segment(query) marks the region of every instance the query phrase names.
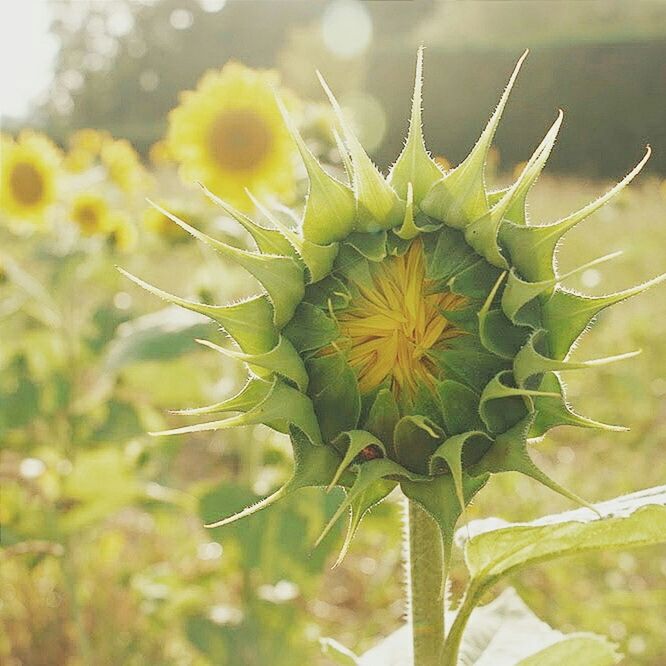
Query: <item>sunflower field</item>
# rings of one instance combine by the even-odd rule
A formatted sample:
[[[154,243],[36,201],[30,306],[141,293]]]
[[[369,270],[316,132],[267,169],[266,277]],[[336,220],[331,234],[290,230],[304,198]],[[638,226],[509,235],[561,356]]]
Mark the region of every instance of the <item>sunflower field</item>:
[[[662,79],[653,70],[666,45],[659,2],[526,3],[364,2],[357,0],[110,0],[104,3],[43,1],[29,4],[25,49],[50,35],[60,44],[46,88],[19,115],[4,114],[0,128],[0,661],[8,666],[551,666],[660,666],[666,658],[666,457],[666,142]],[[51,21],[41,36],[34,32],[39,11]],[[560,86],[563,110],[547,105]],[[634,94],[634,109],[615,90]]]

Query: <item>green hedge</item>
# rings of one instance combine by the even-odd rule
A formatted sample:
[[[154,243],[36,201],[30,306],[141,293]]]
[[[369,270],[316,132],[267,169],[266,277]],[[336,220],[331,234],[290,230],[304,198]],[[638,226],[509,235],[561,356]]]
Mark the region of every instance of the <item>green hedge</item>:
[[[503,166],[508,167],[528,157],[556,116],[559,107],[565,111],[564,125],[549,164],[550,170],[595,176],[616,177],[624,173],[643,153],[648,142],[654,150],[648,169],[666,175],[666,41],[636,43],[577,45],[569,47],[540,47],[531,51],[512,95],[496,140],[501,153]],[[426,138],[430,149],[455,162],[465,156],[492,112],[519,53],[496,50],[464,52],[430,49],[426,50],[424,103],[424,118]],[[376,157],[383,166],[389,164],[399,152],[407,123],[414,54],[406,50],[377,54],[370,65],[368,90],[382,102],[388,117],[387,136]]]

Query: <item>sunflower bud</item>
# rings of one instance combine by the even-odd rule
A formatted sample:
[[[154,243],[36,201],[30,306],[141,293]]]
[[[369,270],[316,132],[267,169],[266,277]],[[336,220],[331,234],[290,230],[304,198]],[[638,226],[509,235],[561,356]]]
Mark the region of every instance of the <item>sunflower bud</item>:
[[[607,296],[588,297],[562,287],[554,256],[560,238],[621,191],[639,172],[650,153],[617,185],[594,202],[556,222],[536,227],[526,217],[526,198],[552,150],[563,117],[561,112],[510,188],[489,192],[483,175],[493,137],[523,61],[519,61],[495,111],[469,156],[457,167],[445,172],[426,150],[421,129],[421,51],[419,55],[409,132],[404,150],[385,179],[354,136],[329,88],[321,81],[335,111],[351,171],[350,184],[333,178],[315,159],[280,106],[310,177],[309,194],[299,230],[286,228],[266,210],[262,225],[218,199],[224,210],[252,234],[258,250],[246,251],[223,244],[163,210],[178,225],[246,269],[264,286],[264,292],[240,304],[214,306],[186,301],[133,278],[138,284],[170,302],[204,314],[217,321],[237,343],[238,351],[219,350],[236,358],[248,367],[248,382],[237,395],[223,402],[184,413],[206,415],[233,412],[237,414],[159,434],[175,434],[262,423],[292,437],[295,471],[284,487],[258,504],[216,523],[222,525],[254,513],[304,486],[344,487],[347,496],[324,533],[348,509],[352,515],[341,557],[365,513],[398,486],[410,500],[419,504],[437,522],[448,557],[455,525],[465,507],[493,473],[519,471],[582,505],[587,503],[547,476],[531,459],[527,444],[557,425],[619,430],[573,412],[566,399],[560,373],[626,358],[634,353],[577,364],[567,359],[573,345],[600,311],[643,291],[665,277]]]

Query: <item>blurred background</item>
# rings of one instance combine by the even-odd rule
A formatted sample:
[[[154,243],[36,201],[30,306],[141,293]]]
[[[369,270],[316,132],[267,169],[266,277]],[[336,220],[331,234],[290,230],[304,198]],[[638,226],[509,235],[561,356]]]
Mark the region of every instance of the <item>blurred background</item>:
[[[276,88],[309,147],[333,170],[342,171],[331,118],[314,70],[321,70],[377,164],[385,170],[399,154],[407,128],[416,48],[425,43],[424,125],[427,144],[445,169],[460,162],[480,134],[521,51],[531,51],[505,114],[488,167],[491,183],[506,185],[562,108],[566,119],[548,169],[533,191],[529,212],[534,223],[550,222],[595,198],[631,169],[650,143],[654,153],[644,172],[620,197],[566,237],[561,256],[562,270],[620,248],[622,258],[569,279],[567,285],[594,294],[621,289],[663,272],[666,259],[666,4],[663,0],[452,1],[436,0],[6,0],[0,4],[1,197],[0,202],[0,628],[0,660],[9,666],[328,664],[317,640],[330,635],[359,653],[402,624],[401,504],[392,497],[369,515],[342,566],[331,569],[341,543],[341,526],[315,550],[312,545],[340,498],[309,490],[237,525],[209,531],[201,525],[253,502],[275,489],[290,473],[289,442],[263,427],[175,437],[150,437],[147,433],[187,422],[168,411],[216,402],[242,386],[243,370],[193,339],[225,340],[206,319],[170,307],[132,285],[113,268],[117,264],[174,294],[205,303],[227,303],[257,291],[247,275],[213,255],[146,202],[147,197],[226,242],[252,247],[244,232],[205,197],[196,180],[243,210],[254,212],[246,187],[287,221],[307,190],[303,169],[272,98]],[[552,476],[594,502],[664,481],[663,446],[666,436],[666,292],[662,286],[605,314],[574,353],[581,360],[642,348],[634,361],[567,377],[571,402],[580,412],[631,428],[622,434],[556,429],[535,452]],[[658,666],[666,653],[666,557],[650,549],[545,565],[516,576],[511,583],[542,618],[563,631],[588,630],[611,636],[627,655],[626,665]],[[565,501],[525,478],[495,477],[470,511],[470,518],[493,515],[518,521],[569,508]],[[455,562],[452,595],[462,588],[465,567]]]

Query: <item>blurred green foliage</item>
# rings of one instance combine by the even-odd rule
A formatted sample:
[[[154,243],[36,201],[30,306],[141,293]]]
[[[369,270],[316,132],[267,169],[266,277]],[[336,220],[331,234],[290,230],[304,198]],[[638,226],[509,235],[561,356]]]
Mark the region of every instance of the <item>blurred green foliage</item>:
[[[331,635],[360,653],[401,624],[403,610],[400,553],[400,507],[391,500],[371,513],[342,566],[330,571],[342,536],[338,528],[314,551],[312,544],[338,502],[318,491],[304,492],[239,524],[208,531],[202,525],[266,495],[288,475],[290,462],[287,444],[264,428],[176,438],[151,439],[145,432],[180,422],[164,410],[219,400],[241,381],[239,369],[223,358],[190,344],[209,325],[165,310],[114,272],[112,254],[76,252],[62,256],[48,243],[5,235],[3,247],[12,250],[12,260],[3,255],[0,397],[2,558],[0,655],[8,664],[325,664],[316,639]],[[644,353],[631,363],[605,367],[569,378],[570,393],[577,406],[598,418],[630,425],[631,432],[616,434],[556,430],[538,450],[548,471],[595,501],[661,482],[660,448],[665,436],[664,322],[653,309],[663,295],[661,290],[626,304],[605,316],[576,352],[581,359],[641,347]],[[665,566],[657,551],[578,558],[571,567],[555,563],[525,571],[509,581],[542,618],[564,630],[583,629],[611,635],[628,655],[626,664],[658,666],[664,650],[663,594],[658,590]],[[603,283],[615,289],[651,276],[664,264],[666,199],[659,181],[648,178],[567,238],[566,261],[583,262],[595,254],[596,239],[602,235],[627,251],[612,267],[604,267]],[[214,265],[193,242],[171,246],[156,244],[122,261],[135,272],[157,277],[168,289],[196,297],[199,288],[219,301],[246,293],[249,287],[231,266]],[[499,477],[470,509],[469,519],[494,515],[517,521],[569,507],[527,478]],[[604,188],[602,183],[544,178],[534,192],[532,213],[547,221],[587,201]],[[601,275],[593,271],[571,279],[571,286],[593,292]],[[453,595],[460,592],[465,570],[460,562],[453,571]],[[184,288],[181,275],[197,272],[196,280]]]

